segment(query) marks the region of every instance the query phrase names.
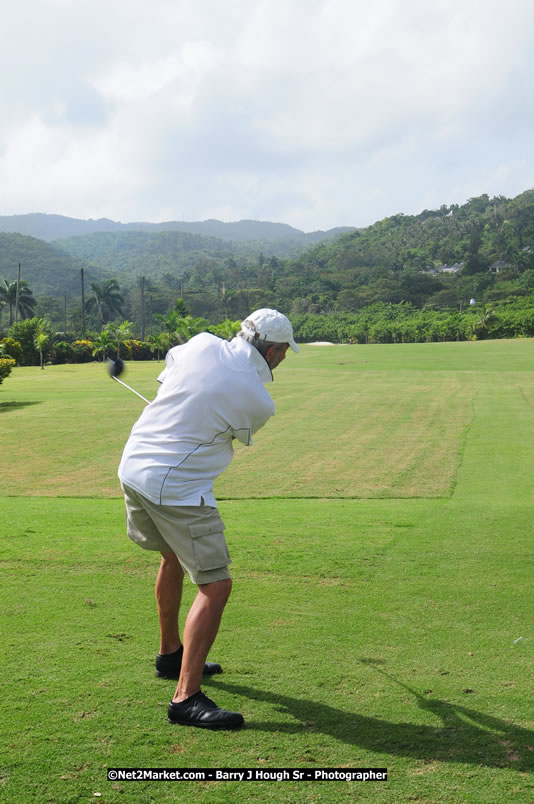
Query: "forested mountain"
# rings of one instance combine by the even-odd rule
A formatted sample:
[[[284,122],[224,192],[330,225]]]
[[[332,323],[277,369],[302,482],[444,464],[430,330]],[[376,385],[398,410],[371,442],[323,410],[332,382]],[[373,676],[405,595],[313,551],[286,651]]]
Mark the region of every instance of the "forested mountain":
[[[534,190],[529,190],[511,201],[501,196],[491,199],[486,195],[471,199],[464,205],[441,206],[439,210],[425,210],[417,216],[396,215],[343,236],[332,243],[319,245],[294,261],[291,270],[292,275],[308,276],[310,281],[294,312],[323,312],[334,307],[339,310],[359,309],[375,302],[411,302],[417,306],[428,304],[440,307],[455,306],[471,294],[489,301],[513,294],[524,294],[534,287],[534,222]]]
[[[24,234],[48,241],[64,238],[101,233],[125,233],[134,231],[156,233],[172,231],[196,234],[206,237],[213,237],[234,242],[261,241],[272,243],[285,243],[286,251],[297,245],[305,246],[333,237],[344,231],[350,231],[351,227],[340,227],[327,231],[318,231],[307,233],[286,224],[251,220],[245,220],[227,223],[212,219],[200,222],[175,221],[159,223],[137,222],[123,224],[106,218],[95,220],[82,220],[59,215],[35,213],[24,215],[0,216],[0,232]]]
[[[239,319],[258,306],[273,306],[290,315],[350,315],[376,304],[407,304],[420,309],[461,310],[473,298],[483,304],[521,297],[534,299],[534,190],[530,190],[511,200],[500,196],[491,199],[486,195],[471,199],[464,205],[444,206],[412,216],[395,214],[364,229],[356,229],[286,257],[276,251],[280,244],[261,241],[235,242],[178,231],[136,231],[104,232],[45,243],[22,235],[0,235],[0,277],[15,279],[18,261],[22,263],[22,275],[38,298],[38,311],[59,320],[57,300],[67,295],[69,310],[80,309],[79,268],[85,267],[87,294],[93,280],[117,279],[124,297],[123,315],[141,330],[141,308],[148,323],[154,313],[166,314],[181,296],[192,314],[216,323],[226,318]]]
[[[51,296],[76,295],[80,294],[80,267],[87,268],[87,281],[100,278],[102,271],[97,267],[92,267],[63,251],[59,250],[50,244],[36,238],[17,234],[8,234],[0,233],[0,277],[12,280],[17,279],[18,264],[21,264],[22,276],[32,289],[34,296],[51,295]]]
[[[139,275],[149,276],[153,279],[162,278],[171,274],[179,276],[192,271],[199,264],[204,265],[206,260],[222,266],[227,261],[234,259],[256,262],[264,251],[269,256],[280,256],[288,252],[287,244],[259,242],[254,240],[240,243],[234,243],[213,237],[208,237],[190,233],[169,231],[154,233],[139,232],[101,233],[55,240],[52,245],[76,258],[114,275],[128,286]]]
[[[486,195],[471,199],[464,205],[441,206],[439,210],[425,210],[417,216],[395,215],[364,229],[359,229],[340,238],[334,246],[326,245],[309,252],[310,259],[326,260],[337,269],[360,267],[381,267],[393,270],[424,270],[443,264],[471,260],[468,273],[472,274],[484,271],[497,259],[516,260],[517,252],[534,241],[534,190],[529,190],[511,201],[501,196],[491,199]]]

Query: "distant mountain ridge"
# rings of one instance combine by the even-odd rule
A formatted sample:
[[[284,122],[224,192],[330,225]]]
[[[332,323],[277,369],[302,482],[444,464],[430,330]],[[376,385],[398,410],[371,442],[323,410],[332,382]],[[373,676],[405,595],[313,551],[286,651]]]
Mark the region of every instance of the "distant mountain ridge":
[[[158,223],[139,222],[125,223],[118,222],[105,218],[84,220],[54,214],[30,213],[22,215],[0,216],[0,232],[21,234],[47,241],[98,233],[138,231],[154,233],[168,231],[178,231],[219,238],[224,240],[241,242],[250,241],[292,242],[298,244],[312,244],[332,238],[345,232],[353,231],[355,227],[337,227],[329,230],[306,233],[287,224],[252,220],[244,220],[227,223],[213,219],[197,222],[186,222],[174,221]]]

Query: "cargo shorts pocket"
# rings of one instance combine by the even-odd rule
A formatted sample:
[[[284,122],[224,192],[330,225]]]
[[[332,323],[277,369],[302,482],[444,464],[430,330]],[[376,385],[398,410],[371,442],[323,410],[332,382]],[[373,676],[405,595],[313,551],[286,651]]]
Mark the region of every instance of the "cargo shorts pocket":
[[[192,540],[192,547],[194,559],[196,563],[196,569],[202,571],[208,571],[227,566],[231,561],[225,539],[221,521],[214,523],[205,523],[190,526],[189,530]]]

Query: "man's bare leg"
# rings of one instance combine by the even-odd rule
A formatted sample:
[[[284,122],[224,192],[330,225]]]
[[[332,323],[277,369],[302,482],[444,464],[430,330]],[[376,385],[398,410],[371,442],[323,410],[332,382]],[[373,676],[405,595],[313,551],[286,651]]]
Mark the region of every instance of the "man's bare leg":
[[[155,593],[157,604],[161,638],[159,654],[168,654],[176,652],[181,645],[178,621],[182,592],[184,571],[177,557],[174,552],[162,553],[162,559],[155,585]]]
[[[176,691],[172,701],[177,702],[185,700],[199,691],[206,658],[218,632],[223,611],[230,594],[232,585],[231,578],[211,583],[199,585],[197,595],[188,614],[184,628],[183,639],[184,650],[181,671]]]

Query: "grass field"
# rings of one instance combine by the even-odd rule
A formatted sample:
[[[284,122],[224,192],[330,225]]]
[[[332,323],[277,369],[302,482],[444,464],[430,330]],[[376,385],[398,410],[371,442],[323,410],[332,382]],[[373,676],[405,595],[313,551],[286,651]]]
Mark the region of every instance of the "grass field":
[[[123,443],[143,403],[108,378],[99,365],[17,369],[0,388],[0,454],[2,458],[0,627],[5,648],[0,654],[0,799],[10,802],[239,802],[244,801],[317,802],[534,802],[532,543],[534,464],[534,341],[379,346],[305,347],[278,369],[272,389],[278,413],[256,437],[253,449],[240,448],[217,489],[233,562],[234,589],[211,658],[222,662],[225,672],[203,686],[219,705],[244,712],[248,727],[232,734],[168,726],[164,711],[175,684],[154,677],[157,625],[153,588],[157,558],[132,546],[124,535],[123,510],[115,474]],[[107,782],[107,767],[322,768],[387,767],[388,782]],[[125,380],[147,397],[154,394],[158,363],[131,364]],[[184,604],[193,599],[194,587],[187,585]]]

